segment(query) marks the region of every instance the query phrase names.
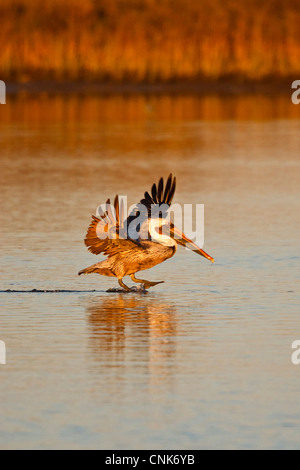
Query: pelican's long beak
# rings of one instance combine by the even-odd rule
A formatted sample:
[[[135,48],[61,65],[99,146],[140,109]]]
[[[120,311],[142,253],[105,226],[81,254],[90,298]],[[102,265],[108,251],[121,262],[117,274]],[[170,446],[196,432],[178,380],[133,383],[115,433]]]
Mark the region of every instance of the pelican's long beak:
[[[172,224],[170,224],[170,236],[176,240],[179,245],[185,246],[193,251],[198,254],[206,258],[212,262],[213,263],[214,262],[214,258],[209,255],[203,250],[198,247],[194,242],[186,237],[184,233],[183,233],[176,227]]]

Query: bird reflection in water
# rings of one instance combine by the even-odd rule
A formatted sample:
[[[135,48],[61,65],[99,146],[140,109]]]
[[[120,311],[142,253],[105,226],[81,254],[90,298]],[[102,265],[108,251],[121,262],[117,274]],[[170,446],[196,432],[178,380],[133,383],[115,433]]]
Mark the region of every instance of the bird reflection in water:
[[[86,309],[88,317],[88,326],[90,333],[91,348],[93,359],[110,368],[117,368],[119,374],[121,368],[134,368],[134,374],[143,369],[155,368],[149,372],[155,372],[155,377],[160,378],[171,372],[174,360],[176,329],[176,313],[174,307],[148,296],[126,296],[119,294],[113,297],[100,296],[89,301]]]

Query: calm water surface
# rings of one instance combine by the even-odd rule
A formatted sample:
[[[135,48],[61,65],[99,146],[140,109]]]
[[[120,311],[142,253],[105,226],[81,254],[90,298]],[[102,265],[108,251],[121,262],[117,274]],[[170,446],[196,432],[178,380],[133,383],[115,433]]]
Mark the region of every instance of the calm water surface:
[[[300,107],[291,104],[289,97],[142,97],[37,97],[23,96],[0,107],[1,157],[1,180],[0,339],[6,342],[8,364],[0,366],[0,445],[2,449],[31,449],[62,448],[93,449],[300,448],[300,366],[291,364],[292,342],[300,337],[299,241],[300,187]],[[144,294],[106,293],[107,289],[116,285],[115,279],[94,275],[78,277],[76,272],[98,260],[85,247],[83,241],[91,215],[99,204],[118,193],[128,196],[130,203],[136,203],[160,176],[167,176],[171,172],[177,176],[178,184],[174,202],[205,204],[205,250],[216,259],[214,265],[193,253],[179,249],[174,258],[144,273],[145,279],[166,281]],[[67,291],[49,293],[25,292],[33,289]]]

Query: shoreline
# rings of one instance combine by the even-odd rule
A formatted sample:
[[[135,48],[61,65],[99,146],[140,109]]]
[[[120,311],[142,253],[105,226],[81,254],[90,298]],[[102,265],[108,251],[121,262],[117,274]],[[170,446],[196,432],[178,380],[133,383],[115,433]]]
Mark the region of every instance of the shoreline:
[[[137,94],[148,95],[230,95],[260,94],[265,95],[291,94],[292,90],[291,86],[293,81],[298,77],[288,79],[263,81],[259,82],[241,82],[230,80],[203,82],[184,82],[162,83],[119,83],[64,81],[33,81],[20,83],[16,82],[5,82],[6,86],[6,94],[10,96],[16,96],[20,94],[47,94],[51,95],[68,94],[73,94],[86,95],[97,94],[101,96],[112,95],[133,95]]]

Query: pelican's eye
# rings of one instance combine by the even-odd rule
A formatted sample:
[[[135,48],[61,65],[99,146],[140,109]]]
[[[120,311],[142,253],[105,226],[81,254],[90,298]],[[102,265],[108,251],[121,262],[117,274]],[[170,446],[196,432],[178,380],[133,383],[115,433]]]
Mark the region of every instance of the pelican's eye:
[[[156,225],[154,228],[155,232],[158,234],[162,234],[162,226]]]

